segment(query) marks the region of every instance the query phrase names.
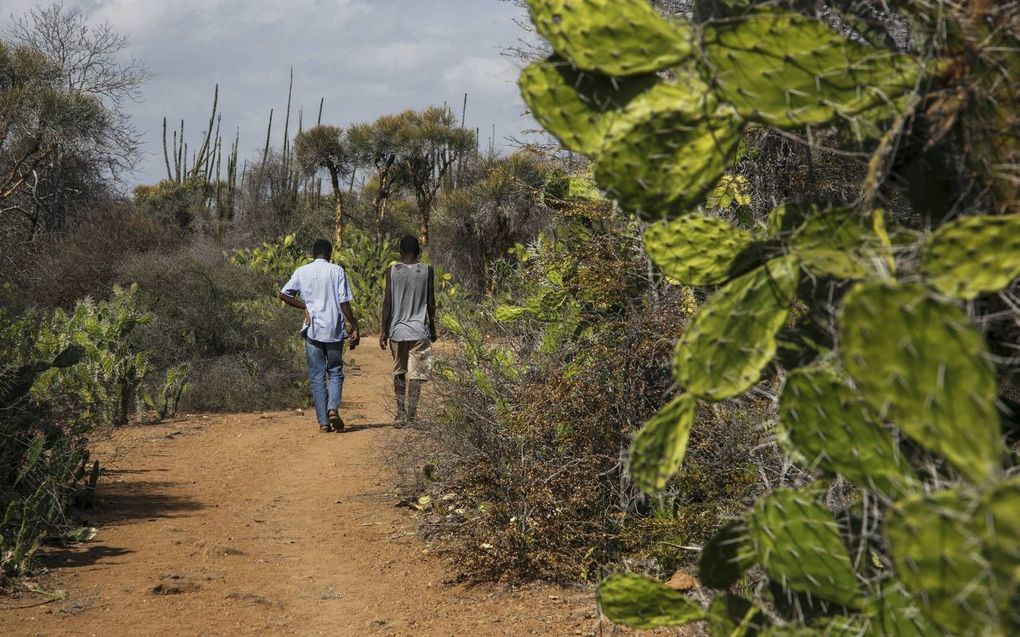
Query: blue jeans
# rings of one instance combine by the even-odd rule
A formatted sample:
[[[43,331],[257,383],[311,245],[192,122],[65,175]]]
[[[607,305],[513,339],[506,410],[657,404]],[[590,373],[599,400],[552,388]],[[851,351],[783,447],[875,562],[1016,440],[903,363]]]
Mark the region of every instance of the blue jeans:
[[[327,411],[332,410],[339,410],[341,400],[344,377],[343,364],[343,342],[327,343],[305,339],[306,355],[312,396],[319,426],[328,425]]]

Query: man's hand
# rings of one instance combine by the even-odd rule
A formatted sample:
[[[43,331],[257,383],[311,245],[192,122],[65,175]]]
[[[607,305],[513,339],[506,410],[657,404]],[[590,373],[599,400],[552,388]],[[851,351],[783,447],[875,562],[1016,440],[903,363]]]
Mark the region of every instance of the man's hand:
[[[311,316],[309,312],[306,307],[304,310],[304,325],[306,326],[310,326],[311,324]]]
[[[383,351],[387,349],[389,339],[387,335],[385,333],[381,334],[380,333],[379,342],[380,347]]]
[[[429,338],[430,342],[435,343],[438,339],[438,335],[435,326],[431,325],[429,328]]]
[[[353,328],[349,334],[350,345],[352,350],[357,347],[360,343],[360,334],[358,328]]]

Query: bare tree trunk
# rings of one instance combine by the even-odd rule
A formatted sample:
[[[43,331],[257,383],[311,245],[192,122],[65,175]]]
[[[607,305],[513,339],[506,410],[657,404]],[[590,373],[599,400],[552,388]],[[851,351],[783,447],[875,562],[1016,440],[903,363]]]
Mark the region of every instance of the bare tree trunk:
[[[423,250],[428,247],[430,236],[430,219],[432,203],[431,198],[419,200],[419,216],[420,218],[419,239]]]
[[[330,171],[331,181],[333,189],[334,199],[334,244],[337,248],[342,245],[343,235],[343,203],[338,171]]]

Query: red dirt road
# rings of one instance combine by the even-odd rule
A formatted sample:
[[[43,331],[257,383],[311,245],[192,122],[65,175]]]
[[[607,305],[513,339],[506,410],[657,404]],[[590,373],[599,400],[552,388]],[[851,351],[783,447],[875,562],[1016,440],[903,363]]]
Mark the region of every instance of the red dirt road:
[[[50,549],[43,561],[51,572],[41,580],[47,588],[67,591],[65,600],[29,607],[43,599],[33,594],[0,601],[0,634],[7,635],[530,635],[614,634],[600,619],[589,592],[538,585],[515,591],[494,585],[470,587],[443,584],[453,573],[415,534],[416,522],[411,511],[396,507],[384,450],[405,434],[388,426],[389,355],[367,346],[354,354],[360,368],[348,376],[343,412],[351,430],[341,435],[317,433],[313,417],[292,412],[191,418],[183,421],[121,429],[98,449],[105,471],[92,521],[100,530],[95,540],[71,549]]]

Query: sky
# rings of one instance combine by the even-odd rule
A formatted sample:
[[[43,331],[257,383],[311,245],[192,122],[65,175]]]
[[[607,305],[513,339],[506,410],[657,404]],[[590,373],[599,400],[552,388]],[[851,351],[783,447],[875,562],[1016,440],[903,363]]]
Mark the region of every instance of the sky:
[[[495,124],[497,147],[508,148],[507,137],[536,126],[527,116],[516,87],[519,64],[501,54],[501,48],[527,35],[513,22],[524,15],[513,3],[496,0],[65,0],[65,6],[78,8],[96,22],[107,22],[130,39],[125,54],[142,60],[153,75],[144,88],[144,100],[127,106],[136,126],[144,133],[144,156],[129,185],[155,182],[165,176],[162,155],[162,120],[185,121],[189,147],[197,146],[207,123],[214,87],[219,83],[224,143],[240,128],[241,156],[253,156],[264,143],[269,110],[274,108],[274,144],[281,145],[290,68],[294,69],[294,102],[290,135],[296,133],[298,108],[303,107],[306,127],[316,119],[320,98],[324,98],[323,123],[344,126],[402,110],[449,102],[459,115],[465,91],[468,95],[467,126],[480,128],[484,148]],[[31,0],[0,0],[0,31],[5,29],[11,17],[41,3]]]

